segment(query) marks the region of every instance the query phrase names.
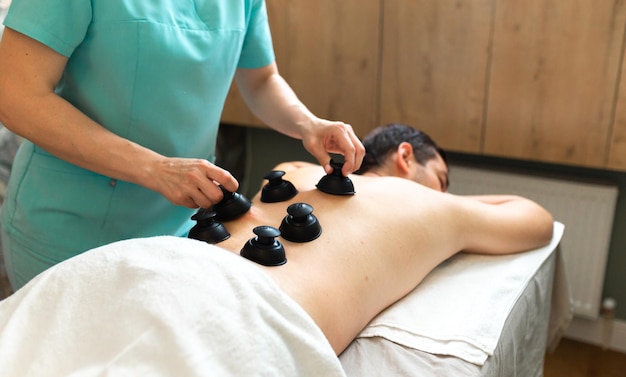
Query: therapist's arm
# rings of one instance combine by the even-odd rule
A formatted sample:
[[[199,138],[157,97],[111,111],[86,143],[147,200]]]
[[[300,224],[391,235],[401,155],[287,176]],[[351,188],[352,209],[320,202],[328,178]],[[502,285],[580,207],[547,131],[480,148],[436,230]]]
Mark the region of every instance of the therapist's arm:
[[[348,175],[360,167],[365,151],[363,146],[350,125],[342,122],[325,120],[317,117],[299,100],[294,92],[279,73],[275,62],[270,65],[256,69],[238,69],[235,77],[236,83],[243,98],[253,113],[266,124],[282,133],[298,139],[302,139],[304,146],[319,162],[328,173],[332,170],[329,165],[330,157],[329,153],[339,153],[345,156],[345,163],[343,167],[343,174]]]
[[[190,207],[208,207],[222,198],[222,192],[214,182],[222,183],[229,191],[235,191],[239,184],[228,172],[202,159],[168,158],[142,146],[114,134],[95,122],[54,92],[63,72],[68,59],[40,42],[6,27],[0,46],[0,120],[8,129],[29,140],[50,153],[71,163],[110,177],[138,184],[161,193],[174,204]]]

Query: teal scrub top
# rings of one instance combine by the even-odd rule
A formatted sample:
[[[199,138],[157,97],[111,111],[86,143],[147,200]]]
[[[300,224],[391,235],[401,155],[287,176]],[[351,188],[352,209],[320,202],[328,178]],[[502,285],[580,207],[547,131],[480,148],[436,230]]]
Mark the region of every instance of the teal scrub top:
[[[265,2],[261,0],[13,0],[5,25],[45,44],[70,59],[56,91],[87,115],[114,133],[168,156],[213,159],[217,131],[222,110],[236,68],[258,68],[270,64],[274,58]],[[27,141],[16,156],[2,215],[3,231],[10,239],[12,265],[18,265],[20,248],[51,265],[96,246],[122,239],[166,234],[184,236],[194,223],[189,218],[195,211],[173,205],[159,194],[136,185],[102,176],[62,161]]]

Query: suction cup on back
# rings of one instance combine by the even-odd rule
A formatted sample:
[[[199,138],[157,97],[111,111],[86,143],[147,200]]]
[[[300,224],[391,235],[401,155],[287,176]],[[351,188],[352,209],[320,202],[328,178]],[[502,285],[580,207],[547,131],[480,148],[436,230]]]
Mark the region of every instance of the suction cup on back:
[[[294,197],[298,192],[294,185],[290,182],[281,178],[285,175],[285,171],[275,170],[266,175],[264,178],[268,180],[268,183],[263,187],[261,195],[261,201],[268,203],[280,202],[288,200]]]
[[[280,227],[281,236],[288,241],[297,242],[308,242],[316,239],[321,235],[322,229],[318,219],[312,214],[313,210],[313,207],[305,203],[294,203],[287,208],[288,215],[283,220]]]
[[[200,240],[212,244],[216,244],[229,238],[230,234],[222,223],[215,220],[216,212],[212,209],[201,209],[190,218],[198,223],[189,231],[188,238]]]
[[[334,195],[351,195],[355,194],[353,182],[347,177],[343,176],[342,171],[343,163],[337,163],[332,160],[331,159],[330,164],[333,169],[332,173],[322,177],[316,186],[320,191]]]
[[[219,187],[222,191],[224,196],[221,201],[213,206],[213,208],[216,213],[215,219],[225,222],[233,220],[245,214],[250,208],[252,204],[245,196],[236,192],[234,193],[230,192],[220,185]]]
[[[279,266],[285,264],[287,261],[284,248],[280,242],[275,239],[281,235],[279,230],[270,226],[260,226],[253,229],[253,233],[257,236],[247,241],[241,250],[240,255],[259,264],[267,266]]]

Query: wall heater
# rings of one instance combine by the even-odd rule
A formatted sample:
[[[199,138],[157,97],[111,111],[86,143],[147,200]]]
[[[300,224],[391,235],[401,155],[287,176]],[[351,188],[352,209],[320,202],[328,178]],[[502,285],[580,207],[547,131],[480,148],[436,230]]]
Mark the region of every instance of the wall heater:
[[[564,260],[566,273],[570,284],[575,315],[594,319],[598,318],[607,259],[618,192],[617,187],[610,185],[594,184],[481,169],[455,165],[450,167],[450,193],[464,195],[489,194],[514,194],[530,198],[543,206],[552,213],[556,220],[565,224],[565,231],[560,245]]]

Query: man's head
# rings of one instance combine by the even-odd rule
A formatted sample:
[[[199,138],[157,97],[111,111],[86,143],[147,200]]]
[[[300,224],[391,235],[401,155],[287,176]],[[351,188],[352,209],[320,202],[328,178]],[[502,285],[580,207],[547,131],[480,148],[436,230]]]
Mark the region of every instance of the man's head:
[[[366,154],[361,167],[357,174],[385,175],[397,176],[409,179],[421,184],[439,191],[446,191],[448,187],[448,173],[445,152],[426,134],[407,125],[394,123],[376,128],[364,138],[363,143],[366,149]]]

